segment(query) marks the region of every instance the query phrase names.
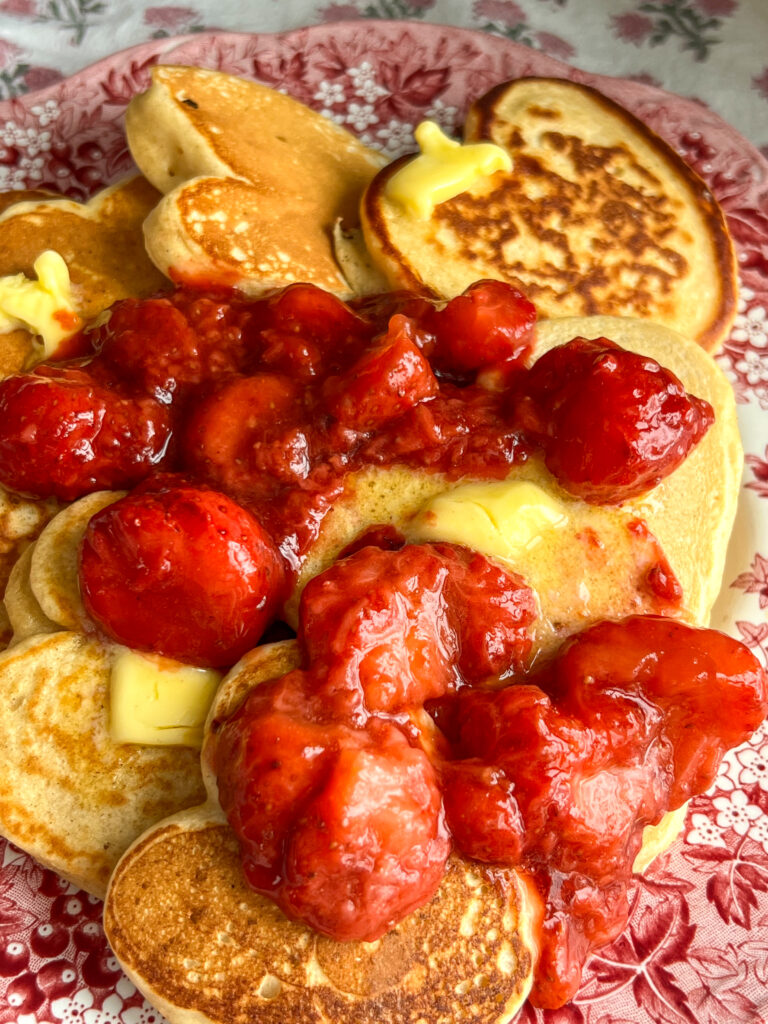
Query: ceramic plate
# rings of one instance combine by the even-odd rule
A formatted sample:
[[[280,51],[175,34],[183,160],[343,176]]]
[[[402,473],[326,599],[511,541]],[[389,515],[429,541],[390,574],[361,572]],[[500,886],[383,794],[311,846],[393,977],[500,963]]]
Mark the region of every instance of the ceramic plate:
[[[217,68],[286,90],[394,157],[412,146],[411,126],[426,116],[456,130],[470,101],[501,80],[524,75],[556,76],[594,85],[635,113],[675,147],[709,184],[724,208],[738,248],[742,290],[738,321],[719,359],[734,385],[747,457],[738,518],[722,592],[712,623],[745,641],[765,664],[768,654],[768,165],[752,146],[705,107],[636,82],[604,78],[583,73],[525,47],[487,34],[419,23],[360,21],[311,28],[277,36],[213,33],[147,43],[111,57],[42,92],[0,104],[0,188],[45,186],[82,198],[131,169],[121,124],[128,99],[148,84],[150,66],[158,60]],[[555,1020],[560,1024],[628,1024],[635,1022],[757,1024],[768,1012],[768,730],[728,758],[712,791],[692,804],[682,840],[635,888],[629,926],[623,938],[591,960],[580,995],[571,1006],[545,1017],[526,1007],[520,1021]],[[100,925],[101,903],[74,889],[0,839],[0,1023],[152,1024],[161,1020],[122,975],[107,946]]]

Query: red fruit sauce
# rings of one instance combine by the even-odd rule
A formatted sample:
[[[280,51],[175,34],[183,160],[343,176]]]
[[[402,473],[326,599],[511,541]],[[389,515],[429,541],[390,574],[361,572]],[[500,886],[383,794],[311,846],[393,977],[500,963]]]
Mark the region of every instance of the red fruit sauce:
[[[87,611],[109,636],[128,645],[200,664],[230,665],[255,644],[275,617],[348,473],[370,466],[399,464],[459,477],[502,478],[537,451],[565,489],[593,503],[616,503],[650,488],[679,464],[712,423],[712,410],[657,364],[601,340],[576,339],[528,367],[536,311],[518,291],[486,280],[446,304],[398,292],[346,304],[310,285],[296,285],[258,300],[185,288],[152,299],[117,302],[107,323],[83,333],[67,350],[81,356],[0,381],[0,483],[23,494],[72,500],[99,488],[135,488],[91,519],[82,550],[80,580]],[[734,640],[653,616],[600,625],[576,638],[535,675],[526,675],[536,600],[523,580],[475,553],[450,545],[404,546],[396,532],[383,526],[351,545],[346,557],[305,587],[299,617],[303,668],[257,688],[229,721],[214,723],[214,753],[222,803],[242,843],[245,872],[254,888],[271,896],[288,914],[337,939],[375,939],[433,895],[453,844],[466,857],[515,867],[533,880],[545,909],[535,996],[540,1006],[557,1006],[574,994],[586,955],[621,931],[626,917],[626,889],[643,827],[709,784],[725,749],[751,734],[766,713],[765,678],[752,655]],[[660,550],[646,582],[660,609],[679,606],[679,587]],[[728,702],[730,716],[711,714]]]
[[[153,649],[162,622],[162,653],[175,659],[207,666],[230,666],[255,645],[275,615],[284,592],[285,567],[269,535],[249,512],[221,493],[188,486],[174,486],[148,493],[135,492],[98,512],[89,521],[80,551],[81,590],[86,610],[95,621],[109,624],[110,635],[119,642],[141,649]]]
[[[338,940],[374,940],[431,897],[439,883],[451,845],[468,858],[515,868],[531,878],[544,909],[532,1000],[542,1007],[558,1007],[575,995],[588,954],[621,934],[628,916],[627,892],[644,827],[710,786],[725,751],[750,736],[768,711],[768,681],[756,658],[741,643],[714,631],[694,628],[663,616],[638,616],[597,625],[568,640],[550,662],[533,674],[520,671],[529,647],[527,628],[536,616],[533,595],[521,579],[461,547],[442,544],[360,549],[309,582],[302,596],[298,637],[305,667],[255,688],[230,718],[214,723],[214,758],[220,801],[240,841],[246,877],[256,890],[272,897],[287,914]],[[424,707],[435,726],[425,725]]]

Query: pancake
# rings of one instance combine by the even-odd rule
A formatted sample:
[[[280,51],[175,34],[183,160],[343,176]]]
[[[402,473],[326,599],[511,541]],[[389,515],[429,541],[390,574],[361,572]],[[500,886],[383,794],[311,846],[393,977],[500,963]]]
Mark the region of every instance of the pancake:
[[[0,214],[16,203],[59,198],[63,198],[48,190],[40,189],[20,189],[4,192],[0,192]]]
[[[107,505],[119,499],[125,492],[98,491],[86,496],[57,512],[42,530],[37,540],[26,548],[11,569],[3,600],[13,634],[11,644],[17,643],[30,636],[62,630],[94,629],[86,615],[80,594],[78,576],[78,561],[79,547],[90,518]]]
[[[244,882],[235,839],[218,804],[211,738],[219,721],[234,713],[253,687],[300,666],[302,653],[296,640],[256,648],[236,665],[222,683],[208,717],[202,762],[208,801],[201,807],[177,814],[145,833],[123,856],[112,877],[105,907],[105,929],[115,954],[131,980],[171,1022],[304,1021],[472,1022],[500,1024],[510,1021],[527,997],[536,953],[532,929],[538,910],[537,898],[514,871],[464,863],[455,856],[436,897],[376,943],[335,943],[285,918],[271,902],[254,893]],[[671,547],[684,580],[688,617],[704,623],[717,590],[737,493],[741,459],[733,398],[725,378],[698,345],[655,325],[611,318],[544,323],[538,338],[537,355],[572,336],[610,336],[631,349],[653,355],[672,346],[674,369],[694,391],[715,404],[717,421],[705,440],[666,483],[618,513],[584,506],[577,532],[591,521],[607,531],[602,515],[616,515],[618,524],[641,511]],[[415,509],[436,492],[451,486],[447,481],[402,469],[368,471],[335,509],[305,571],[307,579],[333,561],[342,547],[372,523],[393,522],[405,528]],[[559,548],[539,560],[553,567],[557,587],[538,591],[544,618],[563,617],[562,629],[535,634],[537,652],[586,623],[569,583],[572,572]],[[588,585],[606,584],[594,593],[590,613],[595,619],[628,613],[613,590],[624,592],[620,556],[606,543]],[[676,838],[686,810],[678,809],[646,832],[635,870],[642,870]],[[537,468],[536,482],[554,493],[556,485]],[[521,569],[528,578],[537,558]]]
[[[383,169],[366,192],[362,207],[363,230],[370,255],[393,287],[405,287],[442,297],[455,296],[480,277],[498,278],[519,287],[536,306],[541,318],[601,314],[649,319],[692,337],[708,350],[715,350],[726,337],[736,313],[738,268],[723,213],[704,183],[667,144],[631,114],[592,88],[563,80],[526,78],[500,84],[472,105],[465,126],[465,141],[491,140],[512,155],[513,169],[481,178],[465,192],[436,206],[431,217],[422,221],[408,214],[387,195],[387,183],[408,158]]]
[[[30,579],[31,565],[35,544],[31,543],[24,551],[13,566],[6,586],[3,604],[7,615],[12,633],[9,646],[31,636],[59,631],[61,627],[46,616],[32,590]]]
[[[725,554],[735,514],[743,458],[732,389],[716,364],[697,344],[661,326],[631,319],[596,317],[544,321],[538,325],[534,357],[577,336],[589,338],[608,337],[628,349],[650,356],[677,374],[689,392],[708,400],[715,408],[716,423],[679,468],[647,494],[612,508],[589,506],[564,492],[538,459],[513,469],[508,479],[531,480],[561,503],[571,525],[547,535],[547,542],[520,556],[513,566],[525,576],[538,593],[542,617],[535,627],[537,643],[547,650],[569,633],[599,619],[653,610],[651,596],[642,583],[652,552],[639,546],[628,525],[641,517],[659,543],[683,589],[683,608],[694,623],[705,624],[721,585]],[[413,540],[425,539],[417,514],[427,501],[456,486],[444,477],[396,467],[367,469],[349,479],[344,497],[335,502],[308,557],[286,610],[287,621],[296,624],[300,594],[307,581],[332,563],[346,546],[372,525],[391,524]]]
[[[34,278],[33,264],[42,251],[53,249],[63,257],[69,269],[76,309],[84,321],[93,318],[117,300],[130,296],[147,297],[168,284],[146,256],[140,226],[159,198],[159,193],[143,178],[135,176],[101,191],[84,204],[61,197],[31,198],[8,205],[0,215],[0,277],[20,273]],[[6,376],[44,357],[28,331],[15,331],[0,336],[0,376]],[[13,193],[18,198],[27,193]]]
[[[12,569],[20,557],[39,534],[46,524],[61,508],[60,504],[54,499],[39,501],[30,500],[8,492],[0,488],[0,590],[5,591]],[[0,648],[10,640],[14,627],[6,617],[0,620]]]
[[[79,548],[91,517],[103,508],[122,497],[125,492],[97,491],[83,497],[57,514],[44,529],[35,543],[29,570],[29,587],[43,614],[60,628],[78,630],[89,625],[80,593],[78,578]]]
[[[532,916],[527,888],[514,874],[453,858],[436,897],[375,943],[336,943],[286,919],[272,902],[254,893],[243,880],[236,840],[218,806],[207,744],[202,755],[209,801],[202,807],[175,816],[138,840],[120,862],[109,884],[104,919],[106,935],[127,976],[172,1023],[190,1021],[318,1024],[333,1021],[349,1024],[417,1024],[427,1020],[432,1024],[502,1024],[513,1018],[527,997],[532,981]],[[298,663],[297,643],[288,641],[254,650],[225,679],[209,715],[209,723],[235,709],[253,686],[288,671]]]
[[[168,285],[144,252],[141,224],[160,195],[144,178],[134,176],[99,192],[84,205],[41,190],[21,190],[0,194],[0,277],[22,273],[34,278],[33,265],[41,252],[51,248],[63,256],[70,272],[76,308],[84,320],[94,317],[115,301],[130,296],[145,297]],[[6,590],[12,565],[61,506],[55,501],[33,501],[0,490],[0,591]],[[29,331],[20,329],[0,334],[0,379],[40,362],[44,354],[42,346]],[[0,643],[6,644],[16,626],[0,621]],[[29,620],[21,632],[26,632],[33,625]]]
[[[110,669],[118,648],[74,632],[62,631],[27,638],[0,655],[0,676],[5,704],[0,721],[0,834],[73,883],[95,895],[103,897],[109,876],[121,853],[138,834],[176,809],[198,804],[204,796],[197,750],[181,747],[157,747],[115,744],[109,736],[107,712]]]
[[[190,280],[234,286],[251,296],[296,281],[310,282],[338,294],[348,296],[351,291],[334,257],[330,235],[338,218],[357,224],[357,207],[362,191],[383,163],[383,158],[340,127],[289,96],[259,84],[214,71],[188,67],[160,66],[153,68],[151,89],[131,100],[126,116],[127,139],[135,162],[150,181],[166,195],[145,222],[146,249],[159,270],[176,281]]]
[[[237,841],[217,802],[210,738],[216,722],[235,712],[253,687],[300,666],[300,652],[296,641],[285,641],[250,651],[223,681],[209,715],[202,761],[208,799],[204,805],[176,814],[138,839],[121,859],[110,881],[103,918],[107,938],[124,971],[144,995],[173,1024],[195,1021],[219,1024],[283,1022],[417,1024],[506,1024],[514,1018],[530,992],[536,951],[533,930],[540,904],[533,888],[514,871],[451,857],[437,895],[375,943],[335,942],[287,919],[272,902],[252,891],[243,878]],[[635,867],[642,870],[673,841],[682,825],[685,808],[667,815],[658,826],[649,828]]]
[[[120,494],[96,491],[57,514],[16,571],[7,596],[18,643],[0,657],[0,682],[10,709],[0,727],[0,833],[88,891],[100,893],[120,853],[144,829],[177,809],[198,804],[203,797],[195,750],[114,744],[108,733],[108,681],[116,647],[98,642],[79,601],[76,549],[88,518]],[[741,461],[733,398],[727,382],[710,357],[696,344],[674,337],[672,368],[690,389],[716,406],[717,422],[683,465],[648,495],[617,511],[588,507],[561,492],[545,470],[533,463],[515,471],[517,477],[532,479],[570,509],[570,540],[585,527],[607,531],[603,545],[587,567],[566,566],[562,547],[515,564],[536,585],[543,624],[533,638],[542,653],[562,637],[599,618],[637,612],[643,564],[632,564],[637,548],[626,555],[619,539],[628,519],[642,512],[684,584],[684,615],[704,623],[718,588],[724,551],[734,511]],[[297,589],[294,606],[304,582],[336,558],[338,551],[373,523],[395,522],[408,533],[426,499],[455,485],[442,478],[402,468],[369,471],[367,493],[359,476],[328,520]],[[670,331],[644,322],[599,318],[595,320],[551,321],[541,325],[537,345],[539,353],[575,335],[606,336],[651,356],[670,349]],[[281,673],[278,666],[263,663],[265,649],[258,649],[234,669],[217,701],[218,714],[260,678]],[[458,873],[456,905],[472,898],[470,880]],[[470,953],[453,951],[448,960],[460,964]],[[209,806],[199,823],[216,820]],[[43,632],[21,639],[23,633],[40,628]],[[197,823],[184,832],[200,833]]]

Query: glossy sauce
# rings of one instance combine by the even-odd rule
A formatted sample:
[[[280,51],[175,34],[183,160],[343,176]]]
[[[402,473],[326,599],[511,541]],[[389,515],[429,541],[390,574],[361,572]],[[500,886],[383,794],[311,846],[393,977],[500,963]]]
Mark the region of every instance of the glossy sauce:
[[[712,410],[663,369],[605,342],[576,340],[527,368],[536,313],[521,294],[499,282],[481,282],[442,306],[402,292],[347,305],[311,286],[296,285],[258,301],[183,289],[155,299],[117,303],[108,322],[83,335],[93,354],[0,382],[0,482],[22,493],[71,499],[104,487],[135,487],[133,493],[92,518],[84,543],[80,579],[90,613],[119,642],[202,664],[225,664],[259,639],[351,472],[372,466],[403,465],[453,478],[501,479],[538,453],[565,489],[591,503],[618,503],[671,472],[712,423]],[[541,1006],[559,1005],[574,993],[585,956],[623,927],[629,874],[643,826],[706,785],[726,744],[748,735],[765,713],[764,679],[743,646],[663,620],[630,619],[605,649],[628,651],[623,674],[614,680],[612,658],[590,640],[575,640],[540,676],[526,677],[537,604],[526,581],[475,553],[449,545],[403,545],[387,530],[309,583],[302,596],[299,635],[305,667],[255,690],[231,721],[215,723],[220,799],[242,843],[246,876],[289,914],[338,939],[375,939],[435,893],[452,843],[466,855],[530,872],[546,907],[536,997]],[[658,611],[680,605],[673,575],[640,523],[631,551]],[[665,706],[671,673],[640,670],[669,651],[678,682],[692,685],[682,726],[702,741],[689,755],[675,709]],[[735,707],[731,727],[711,720],[700,699],[723,676],[722,697]],[[588,769],[614,778],[614,787],[584,778],[590,812],[566,783]],[[574,541],[577,559],[603,561],[586,522]],[[219,532],[220,543],[188,544],[190,523]],[[127,616],[114,580],[126,580],[136,600]],[[650,443],[644,432],[650,408],[662,444]],[[248,564],[248,579],[233,583],[230,573],[239,560]],[[589,652],[584,672],[569,668],[582,647]],[[595,695],[590,708],[580,701],[588,677]],[[599,416],[582,399],[598,389]],[[700,649],[707,672],[691,669]],[[599,688],[604,666],[612,699]],[[163,628],[146,638],[154,618]]]
[[[768,710],[765,675],[755,657],[738,641],[657,615],[599,624],[570,639],[538,673],[524,673],[536,605],[523,580],[463,548],[440,544],[360,549],[310,582],[302,598],[299,636],[305,667],[255,688],[230,719],[214,722],[214,760],[222,806],[240,839],[245,873],[253,887],[274,899],[287,914],[338,940],[377,940],[411,909],[429,900],[440,881],[451,844],[469,858],[522,870],[534,883],[544,908],[533,997],[537,1005],[557,1008],[576,994],[587,956],[622,932],[628,915],[627,892],[644,828],[710,785],[725,750],[749,736]],[[427,727],[417,713],[424,707],[437,729]]]

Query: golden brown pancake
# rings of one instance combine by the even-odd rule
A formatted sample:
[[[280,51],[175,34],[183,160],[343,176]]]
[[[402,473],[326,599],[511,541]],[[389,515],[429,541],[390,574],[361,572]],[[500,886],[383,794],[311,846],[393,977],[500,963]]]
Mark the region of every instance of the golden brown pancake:
[[[4,192],[0,192],[0,214],[14,204],[22,202],[63,198],[48,190],[26,189],[21,189]]]
[[[29,587],[44,616],[64,629],[79,630],[90,626],[81,598],[78,577],[79,548],[89,521],[97,512],[125,495],[123,491],[97,491],[81,498],[58,513],[46,526],[36,541],[30,561]]]
[[[33,501],[8,492],[0,488],[0,591],[4,591],[13,567],[29,545],[39,534],[48,521],[57,513],[61,506],[56,500]],[[14,627],[6,618],[0,625],[0,646],[4,646],[10,639]]]
[[[0,277],[22,273],[34,278],[33,263],[46,248],[60,252],[69,268],[77,310],[84,319],[94,317],[115,301],[130,296],[145,297],[168,285],[144,252],[141,225],[160,195],[143,177],[135,176],[99,192],[84,205],[40,190],[22,190],[0,194]],[[25,548],[60,507],[57,502],[25,499],[0,490],[0,592],[5,590],[12,567]],[[43,359],[43,348],[28,331],[19,329],[0,335],[0,380]],[[0,644],[9,641],[12,627],[6,621],[0,622]],[[23,629],[31,628],[30,621]]]
[[[84,204],[60,197],[38,198],[15,202],[0,213],[0,276],[22,273],[34,279],[33,264],[42,251],[52,249],[60,253],[69,269],[77,311],[85,321],[96,316],[114,302],[127,296],[145,297],[167,286],[167,282],[151,263],[144,249],[141,224],[160,196],[144,178],[136,176],[104,189]],[[0,376],[6,376],[41,358],[43,350],[37,350],[28,331],[16,331],[0,336]]]
[[[530,990],[533,966],[530,907],[526,888],[514,874],[452,858],[437,896],[375,943],[336,943],[286,919],[271,901],[254,893],[243,880],[236,840],[218,806],[207,746],[202,754],[209,799],[204,806],[175,816],[138,840],[121,861],[109,885],[104,921],[108,939],[128,977],[173,1024],[184,1021],[243,1022],[369,1024],[373,1020],[395,1024],[461,1024],[502,1024],[515,1016]],[[233,711],[253,686],[288,671],[298,663],[297,643],[288,641],[253,650],[225,679],[209,716],[209,723]]]
[[[387,195],[387,182],[408,157],[381,171],[366,192],[362,207],[363,228],[370,253],[393,287],[408,287],[446,298],[458,294],[477,278],[501,278],[522,290],[535,304],[541,318],[599,314],[645,318],[669,326],[713,351],[725,339],[736,312],[737,277],[734,251],[722,211],[708,189],[675,151],[627,111],[590,87],[557,79],[526,78],[500,84],[472,105],[465,126],[466,141],[488,139],[508,150],[514,167],[481,179],[465,192],[436,206],[431,218],[421,221],[409,215]]]
[[[108,739],[106,690],[112,649],[85,638],[95,632],[82,607],[77,580],[77,548],[89,516],[120,496],[118,492],[95,492],[57,513],[15,570],[5,599],[18,643],[0,661],[0,687],[15,708],[4,727],[13,735],[0,741],[5,760],[0,769],[25,798],[17,804],[0,803],[0,831],[51,866],[97,892],[118,854],[149,822],[132,810],[147,798],[144,757],[170,759],[164,769],[172,778],[152,820],[197,801],[180,784],[174,766],[180,762],[188,775],[196,754],[171,749],[162,754],[149,748],[118,747]],[[599,318],[548,322],[540,326],[537,353],[574,336],[607,336],[632,349],[653,356],[671,352],[670,367],[694,393],[709,400],[716,409],[716,424],[682,466],[652,492],[618,510],[591,507],[562,492],[540,463],[532,462],[512,472],[513,478],[532,480],[562,503],[569,525],[551,534],[546,543],[520,554],[510,563],[536,590],[541,616],[532,634],[536,651],[547,652],[566,635],[602,618],[655,610],[654,598],[643,588],[649,562],[638,559],[638,546],[630,542],[626,523],[642,515],[658,538],[684,588],[683,615],[704,624],[719,587],[724,552],[733,517],[741,463],[733,397],[727,382],[711,358],[698,346],[658,326],[636,321]],[[398,467],[369,470],[357,476],[330,516],[304,570],[291,605],[293,622],[301,586],[335,559],[341,549],[372,524],[392,522],[417,541],[417,513],[427,499],[456,485],[439,476]],[[73,854],[70,809],[53,786],[49,804],[36,792],[27,800],[24,778],[47,779],[47,763],[60,757],[61,747],[81,749],[86,763],[69,764],[60,774],[88,809],[94,774],[99,778],[99,795],[92,809],[99,826],[95,832],[78,821],[79,844]],[[251,673],[235,670],[217,703],[218,713],[253,683]],[[54,695],[72,693],[77,686],[89,716],[73,715]],[[107,812],[116,800],[124,813],[119,828]],[[37,837],[35,822],[41,814],[46,821],[45,845]],[[38,707],[45,708],[49,726],[37,733]],[[120,762],[123,774],[115,777],[107,766]],[[95,729],[100,739],[96,748],[87,741]],[[254,661],[266,672],[263,652]],[[656,557],[653,543],[644,557]],[[62,632],[76,627],[85,633]]]
[[[155,747],[113,743],[108,730],[108,690],[111,665],[118,648],[73,632],[61,631],[27,638],[0,655],[0,674],[3,696],[3,712],[0,716],[0,834],[67,879],[97,896],[103,896],[111,870],[128,844],[147,827],[177,809],[199,803],[203,796],[198,750],[180,747]]]
[[[351,293],[332,252],[331,235],[337,218],[357,223],[357,207],[362,191],[382,164],[384,159],[340,127],[289,96],[259,84],[214,71],[188,67],[160,66],[153,68],[151,89],[131,100],[126,117],[127,138],[134,159],[147,178],[166,195],[144,225],[148,253],[163,273],[175,279],[230,285],[252,295],[296,281],[311,282],[340,295]]]
[[[212,766],[212,739],[217,722],[233,714],[253,687],[301,665],[299,644],[288,641],[252,650],[224,679],[208,718],[202,761],[208,798],[205,805],[174,816],[142,836],[122,858],[111,881],[105,908],[105,927],[114,951],[130,979],[173,1024],[191,1021],[271,1021],[358,1022],[383,1021],[506,1022],[517,1012],[528,990],[536,952],[531,928],[537,912],[536,898],[513,871],[469,866],[456,857],[436,897],[376,944],[335,943],[287,920],[273,904],[252,892],[244,882],[235,839],[219,808]],[[596,318],[542,324],[536,354],[576,335],[611,337],[633,350],[655,355],[659,350],[674,352],[672,367],[690,388],[716,406],[717,423],[691,457],[660,486],[622,512],[582,507],[584,518],[574,525],[578,533],[591,523],[607,530],[602,515],[615,515],[619,524],[642,509],[655,531],[664,535],[683,580],[690,618],[704,623],[717,590],[738,487],[741,459],[733,396],[720,370],[699,346],[660,327],[637,321]],[[322,570],[349,540],[371,523],[386,521],[405,526],[414,509],[448,482],[401,468],[363,474],[333,513],[306,575]],[[553,553],[533,557],[521,569],[529,580],[538,560],[562,593],[541,589],[538,595],[544,618],[563,617],[555,633],[562,635],[584,626],[582,576],[568,583],[574,568],[562,562],[562,546]],[[586,585],[596,587],[587,618],[601,618],[639,610],[622,603],[637,584],[626,587],[621,553],[608,544],[599,551],[600,570],[586,575]],[[681,808],[647,831],[635,869],[643,870],[676,836],[685,813]],[[553,643],[552,633],[539,630],[533,643],[540,651]],[[558,490],[540,467],[534,478],[543,489]]]
[[[3,604],[12,633],[9,643],[11,645],[31,636],[59,631],[61,626],[46,616],[32,590],[30,579],[31,564],[35,546],[34,542],[25,549],[12,568],[5,591]]]

